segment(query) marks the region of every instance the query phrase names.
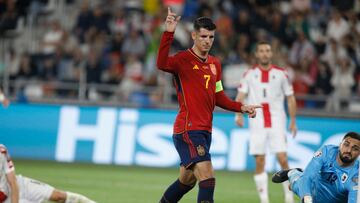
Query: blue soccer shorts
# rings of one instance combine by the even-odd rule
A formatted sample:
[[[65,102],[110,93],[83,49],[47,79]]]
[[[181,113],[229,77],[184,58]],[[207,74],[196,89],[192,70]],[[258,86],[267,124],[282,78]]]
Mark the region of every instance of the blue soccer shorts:
[[[185,167],[187,169],[191,167],[195,164],[199,162],[206,161],[210,161],[211,157],[209,152],[211,143],[211,133],[207,131],[187,131],[180,134],[173,134],[173,141],[176,149],[179,155],[181,160],[180,165]]]

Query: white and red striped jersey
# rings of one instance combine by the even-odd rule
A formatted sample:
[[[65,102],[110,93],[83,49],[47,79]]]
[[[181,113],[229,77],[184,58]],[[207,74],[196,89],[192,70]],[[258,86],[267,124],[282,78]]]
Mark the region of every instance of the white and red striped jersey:
[[[9,173],[14,171],[15,169],[12,161],[9,155],[5,146],[1,144],[0,145],[0,194],[1,192],[0,197],[3,194],[9,194],[9,190],[8,186],[7,179],[6,175]]]
[[[274,65],[271,65],[270,69],[266,70],[261,69],[258,64],[251,68],[247,70],[244,74],[239,87],[238,86],[238,91],[247,94],[246,103],[251,104],[260,104],[264,107],[258,110],[257,113],[256,119],[250,119],[250,126],[259,127],[271,128],[274,122],[286,122],[286,116],[284,108],[284,102],[285,96],[289,96],[294,94],[293,87],[289,80],[285,69],[278,67]]]

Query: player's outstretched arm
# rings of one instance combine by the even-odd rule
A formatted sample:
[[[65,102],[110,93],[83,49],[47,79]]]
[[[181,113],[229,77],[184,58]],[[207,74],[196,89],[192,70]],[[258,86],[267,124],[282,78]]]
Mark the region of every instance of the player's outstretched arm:
[[[222,108],[230,111],[244,113],[249,114],[249,117],[254,118],[256,115],[256,109],[258,108],[262,108],[262,106],[260,105],[244,105],[240,102],[237,102],[232,100],[228,97],[225,94],[223,90],[216,92],[216,105]]]
[[[12,171],[6,174],[7,181],[10,187],[11,193],[10,200],[11,198],[11,203],[19,203],[19,187],[17,183],[15,171]]]

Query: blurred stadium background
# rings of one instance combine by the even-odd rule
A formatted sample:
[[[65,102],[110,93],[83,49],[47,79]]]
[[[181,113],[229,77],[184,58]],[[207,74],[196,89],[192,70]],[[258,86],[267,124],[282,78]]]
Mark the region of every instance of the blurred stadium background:
[[[274,51],[274,63],[287,69],[295,90],[299,111],[298,123],[299,134],[296,139],[289,138],[290,167],[304,167],[316,149],[326,143],[337,143],[344,133],[350,130],[360,132],[360,0],[354,0],[222,0],[28,0],[0,0],[0,83],[4,92],[12,101],[10,108],[0,108],[0,142],[6,144],[14,159],[19,173],[42,180],[60,188],[80,192],[102,203],[121,202],[157,202],[166,186],[176,177],[178,158],[171,141],[172,122],[176,113],[177,103],[170,75],[157,71],[155,65],[157,50],[168,5],[183,18],[176,31],[173,51],[187,48],[192,45],[190,34],[192,27],[192,20],[199,16],[208,16],[214,19],[218,27],[212,54],[221,58],[223,67],[223,81],[227,94],[234,98],[242,73],[254,63],[252,53],[256,42],[260,40],[270,41]],[[214,138],[212,152],[218,179],[216,198],[219,202],[258,202],[251,174],[254,164],[252,157],[247,155],[248,128],[240,129],[235,126],[233,115],[218,109],[214,119]],[[270,184],[272,202],[280,202],[282,193],[278,186]],[[267,167],[269,172],[279,169],[272,156],[268,156]],[[194,202],[197,196],[194,191],[182,202]]]

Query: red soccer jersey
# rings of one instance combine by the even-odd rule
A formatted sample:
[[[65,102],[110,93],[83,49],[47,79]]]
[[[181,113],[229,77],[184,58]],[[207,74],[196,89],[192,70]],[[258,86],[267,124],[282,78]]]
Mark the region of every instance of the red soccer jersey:
[[[158,54],[157,63],[158,68],[162,70],[173,74],[176,88],[179,105],[179,111],[174,124],[174,134],[182,133],[182,132],[190,130],[205,130],[211,132],[212,128],[212,115],[215,105],[217,105],[223,108],[234,111],[240,111],[241,104],[230,100],[225,95],[222,90],[221,79],[221,66],[219,60],[215,57],[209,55],[205,61],[200,58],[190,49],[179,52],[173,56],[168,56],[171,43],[173,40],[173,33],[165,32],[162,37]]]

